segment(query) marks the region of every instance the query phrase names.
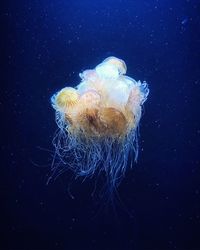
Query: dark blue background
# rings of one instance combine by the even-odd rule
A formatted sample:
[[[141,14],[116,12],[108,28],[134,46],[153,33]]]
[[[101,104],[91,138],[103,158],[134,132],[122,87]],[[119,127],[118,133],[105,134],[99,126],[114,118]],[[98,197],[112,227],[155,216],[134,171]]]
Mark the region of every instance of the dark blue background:
[[[1,180],[0,184],[1,196],[1,214],[0,233],[1,249],[85,249],[90,250],[124,249],[151,250],[174,249],[200,249],[200,151],[199,139],[200,135],[199,116],[200,88],[199,73],[200,41],[199,34],[200,20],[199,16],[200,8],[199,1],[174,0],[158,1],[123,0],[93,1],[85,0],[13,1],[5,1],[0,14],[3,31],[1,38],[1,104]],[[149,83],[150,93],[141,122],[140,150],[138,164],[128,171],[118,190],[124,205],[116,202],[114,207],[91,195],[94,185],[94,179],[82,183],[78,180],[72,183],[71,191],[76,199],[71,199],[67,191],[71,173],[66,173],[46,186],[51,162],[52,140],[56,125],[54,119],[54,112],[50,105],[50,97],[56,91],[65,86],[76,86],[80,80],[78,75],[82,70],[94,67],[104,59],[111,55],[121,58],[127,63],[129,75],[137,80],[145,80]]]

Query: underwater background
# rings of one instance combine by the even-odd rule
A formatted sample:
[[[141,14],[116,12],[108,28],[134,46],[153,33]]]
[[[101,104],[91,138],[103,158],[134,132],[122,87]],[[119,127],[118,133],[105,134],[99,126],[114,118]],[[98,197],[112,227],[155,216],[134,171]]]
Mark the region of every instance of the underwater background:
[[[0,184],[1,200],[0,249],[39,249],[100,250],[121,249],[126,250],[200,249],[200,93],[200,70],[199,66],[200,50],[200,0],[145,0],[101,0],[69,0],[15,1],[3,1],[0,13],[2,27],[1,44],[1,99],[0,103],[1,115],[1,176]],[[53,151],[52,140],[56,129],[55,116],[49,98],[58,90],[66,86],[75,86],[80,83],[79,73],[88,68],[93,68],[108,56],[115,56],[125,61],[127,65],[127,74],[135,79],[148,82],[150,91],[148,98],[144,105],[144,110],[140,125],[139,152],[138,162],[127,172],[118,189],[119,196],[109,201],[97,193],[93,194],[95,178],[84,181],[80,179],[71,181],[72,173],[68,171],[54,180],[47,183],[49,177]],[[70,194],[67,190],[70,182]]]

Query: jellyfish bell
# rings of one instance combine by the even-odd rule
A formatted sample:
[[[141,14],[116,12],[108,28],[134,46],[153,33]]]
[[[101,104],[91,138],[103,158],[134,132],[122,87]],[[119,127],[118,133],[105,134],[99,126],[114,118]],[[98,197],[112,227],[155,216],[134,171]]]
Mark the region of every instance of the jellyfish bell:
[[[99,112],[99,119],[102,124],[104,127],[104,131],[105,135],[114,138],[121,138],[125,135],[126,131],[127,122],[125,117],[123,113],[116,109],[112,107],[108,107],[110,108],[102,108]]]
[[[118,139],[123,138],[123,137],[126,133],[126,129],[127,123],[126,119],[123,113],[114,108],[110,107],[111,108],[103,108],[99,109],[91,107],[87,108],[80,113],[77,117],[77,121],[79,125],[79,129],[77,131],[78,134],[83,133],[88,138],[96,138],[96,140],[101,140],[106,138],[107,137]]]
[[[133,110],[137,107],[140,106],[141,94],[138,86],[133,86],[129,94],[129,95],[126,106],[131,110]]]
[[[76,90],[76,89],[70,87],[66,87],[62,89],[56,94],[51,98],[52,104],[52,105],[55,109],[60,111],[65,112],[66,109],[70,109],[71,108],[77,103],[79,95],[78,94]]]
[[[114,67],[116,66],[111,64],[104,62],[102,63],[95,68],[97,69],[95,69],[99,77],[103,78],[112,79],[117,79],[119,75],[119,72],[117,68],[118,67]]]
[[[86,70],[81,73],[79,75],[82,80],[84,80],[88,81],[88,80],[93,82],[97,80],[98,76],[95,70]]]
[[[110,86],[109,95],[109,99],[112,104],[109,105],[113,106],[114,104],[114,107],[118,108],[119,110],[123,110],[124,106],[126,103],[128,99],[130,90],[129,91],[129,87],[121,81],[116,81],[114,86]]]
[[[112,56],[107,58],[102,62],[110,65],[112,65],[118,70],[119,74],[123,74],[122,75],[126,74],[127,69],[126,65],[124,61],[115,57]]]
[[[91,89],[83,93],[80,97],[78,101],[79,105],[83,108],[85,107],[87,108],[91,107],[95,107],[99,105],[100,103],[100,98],[101,100],[100,94],[95,90]]]
[[[137,85],[137,81],[134,79],[128,76],[124,75],[120,75],[119,79],[131,89],[133,86]]]
[[[100,131],[98,119],[98,109],[90,107],[85,109],[81,112],[78,114],[77,119],[78,128],[76,132],[76,133],[82,137],[90,139],[94,137],[98,137],[100,135]]]
[[[149,93],[149,91],[148,86],[146,82],[141,83],[140,81],[136,82],[135,82],[130,91],[129,96],[127,102],[125,106],[125,110],[127,118],[129,121],[129,127],[131,126],[132,128],[138,126],[141,116],[142,109],[142,105],[145,101],[146,100]]]
[[[149,93],[149,91],[148,86],[146,82],[141,83],[139,80],[135,85],[133,85],[130,91],[129,96],[127,103],[127,104],[130,108],[135,109],[139,106],[141,106],[145,101],[146,100]]]
[[[108,57],[100,64],[95,68],[96,71],[99,76],[105,78],[117,79],[120,75],[122,75],[126,74],[127,69],[126,65],[124,61],[115,57]]]

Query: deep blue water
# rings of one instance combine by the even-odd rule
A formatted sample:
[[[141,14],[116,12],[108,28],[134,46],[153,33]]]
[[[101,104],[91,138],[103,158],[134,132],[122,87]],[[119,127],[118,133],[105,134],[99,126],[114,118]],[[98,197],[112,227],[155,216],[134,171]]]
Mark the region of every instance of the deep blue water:
[[[1,48],[1,57],[3,61],[1,68],[1,141],[1,210],[0,235],[1,249],[46,249],[93,250],[128,249],[143,250],[188,249],[195,250],[200,249],[200,128],[199,104],[200,96],[200,71],[199,66],[200,46],[200,2],[196,0],[168,0],[164,1],[116,0],[100,1],[79,0],[69,1],[59,0],[13,1],[5,1],[0,17],[2,25]],[[52,140],[56,127],[53,109],[50,104],[50,98],[53,93],[65,86],[76,86],[80,80],[78,74],[85,69],[94,67],[105,58],[112,55],[119,57],[127,63],[128,75],[138,80],[146,80],[149,84],[150,92],[140,126],[140,149],[138,162],[132,170],[128,170],[118,190],[123,203],[105,204],[104,200],[91,196],[95,179],[83,182],[75,180],[70,188],[75,199],[71,198],[67,191],[71,173],[68,172],[46,186],[51,162]]]

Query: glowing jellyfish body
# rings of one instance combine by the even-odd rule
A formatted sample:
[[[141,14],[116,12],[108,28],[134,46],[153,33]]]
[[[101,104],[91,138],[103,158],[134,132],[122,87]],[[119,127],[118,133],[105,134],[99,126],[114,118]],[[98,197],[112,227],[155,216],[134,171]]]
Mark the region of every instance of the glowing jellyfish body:
[[[68,87],[64,88],[51,97],[52,105],[56,111],[56,121],[59,128],[53,141],[56,151],[57,161],[53,166],[53,171],[57,174],[67,169],[71,169],[77,177],[81,176],[92,177],[95,173],[103,171],[106,175],[109,186],[114,187],[119,183],[128,166],[128,158],[137,160],[138,152],[138,137],[137,133],[142,111],[142,104],[146,101],[149,91],[147,83],[138,81],[126,76],[126,67],[125,62],[115,57],[110,57],[106,59],[93,70],[87,70],[80,74],[82,80],[80,84],[74,88]]]

